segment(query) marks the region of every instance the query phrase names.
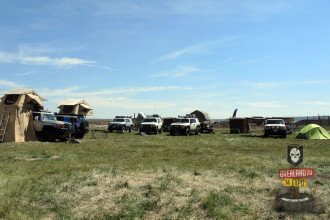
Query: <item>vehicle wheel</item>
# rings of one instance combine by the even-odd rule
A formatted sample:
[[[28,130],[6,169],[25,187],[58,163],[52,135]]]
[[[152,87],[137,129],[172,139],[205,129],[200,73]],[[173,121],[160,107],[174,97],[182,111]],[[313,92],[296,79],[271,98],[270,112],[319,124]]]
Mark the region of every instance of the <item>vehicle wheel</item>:
[[[269,135],[266,131],[264,134],[264,137],[268,137]]]
[[[199,127],[197,127],[195,133],[195,135],[200,135],[201,131]]]
[[[175,132],[171,131],[170,132],[170,136],[174,136],[175,134]]]
[[[51,142],[54,142],[56,139],[56,134],[55,130],[51,129],[45,129],[47,130],[43,131],[43,136],[42,134],[43,140]]]
[[[132,126],[129,127],[129,132],[132,132]]]
[[[156,136],[159,132],[158,128],[156,128],[155,132]]]
[[[126,126],[122,126],[122,128],[121,132],[123,132],[123,134],[126,130]]]
[[[109,130],[109,133],[112,133],[113,131],[113,129],[111,127]]]
[[[188,127],[185,131],[185,135],[188,136],[189,136],[190,132],[190,129]]]
[[[163,129],[161,127],[160,129],[160,133],[162,134],[163,133]]]
[[[87,133],[89,130],[89,125],[88,121],[83,121],[80,123],[80,127],[79,128],[81,132]]]
[[[287,134],[285,133],[281,135],[283,136],[281,137],[286,138],[287,136]]]

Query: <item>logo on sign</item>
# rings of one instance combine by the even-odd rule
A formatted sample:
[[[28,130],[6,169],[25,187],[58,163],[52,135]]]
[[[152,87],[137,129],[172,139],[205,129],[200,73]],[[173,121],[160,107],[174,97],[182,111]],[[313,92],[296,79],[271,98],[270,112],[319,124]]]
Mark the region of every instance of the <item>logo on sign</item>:
[[[293,167],[297,167],[299,164],[303,162],[303,146],[289,146],[291,145],[287,146],[287,160]]]

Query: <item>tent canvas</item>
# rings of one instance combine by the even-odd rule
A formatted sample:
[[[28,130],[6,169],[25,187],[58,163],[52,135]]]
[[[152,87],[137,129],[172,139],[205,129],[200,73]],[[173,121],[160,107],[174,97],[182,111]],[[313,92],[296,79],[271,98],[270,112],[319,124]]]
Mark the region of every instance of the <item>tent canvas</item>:
[[[196,116],[199,120],[200,122],[207,121],[211,121],[211,118],[208,113],[200,110],[196,110],[190,113],[195,115],[196,115]]]
[[[33,89],[29,88],[20,88],[2,92],[1,93],[5,95],[1,98],[0,109],[0,115],[2,116],[4,111],[10,111],[10,113],[7,127],[4,140],[6,142],[16,142],[35,141],[37,140],[34,129],[33,123],[32,110],[39,110],[43,108],[41,102],[46,100],[39,96]],[[4,129],[3,124],[2,124],[0,129]]]
[[[93,110],[87,102],[83,99],[68,99],[64,101],[60,103],[61,104],[57,107],[61,110],[59,110],[59,114],[61,114],[78,115],[89,116],[93,115]]]
[[[330,139],[330,135],[329,134],[325,129],[318,125],[314,124],[310,124],[301,129],[299,133],[296,138],[301,139]]]

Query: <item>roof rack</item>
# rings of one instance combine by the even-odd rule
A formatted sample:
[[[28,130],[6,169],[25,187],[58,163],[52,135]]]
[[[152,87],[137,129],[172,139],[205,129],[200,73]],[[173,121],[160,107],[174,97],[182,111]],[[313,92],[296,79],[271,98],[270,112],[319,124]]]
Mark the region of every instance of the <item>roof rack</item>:
[[[145,117],[150,118],[161,118],[161,116],[157,114],[152,114],[154,115],[148,115]]]
[[[186,116],[182,116],[178,115],[178,118],[196,118],[196,115],[194,114],[186,114]]]
[[[115,116],[115,118],[132,118],[132,116]]]

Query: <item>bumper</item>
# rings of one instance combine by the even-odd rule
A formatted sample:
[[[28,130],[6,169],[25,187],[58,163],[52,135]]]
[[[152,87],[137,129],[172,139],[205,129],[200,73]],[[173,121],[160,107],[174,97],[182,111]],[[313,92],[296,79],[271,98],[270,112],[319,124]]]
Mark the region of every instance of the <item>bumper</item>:
[[[184,134],[185,133],[187,128],[185,127],[171,127],[170,129],[170,133],[173,134],[179,133],[180,134]]]
[[[142,132],[156,132],[157,130],[157,128],[156,127],[148,126],[143,126],[141,127],[140,127],[139,131]]]

